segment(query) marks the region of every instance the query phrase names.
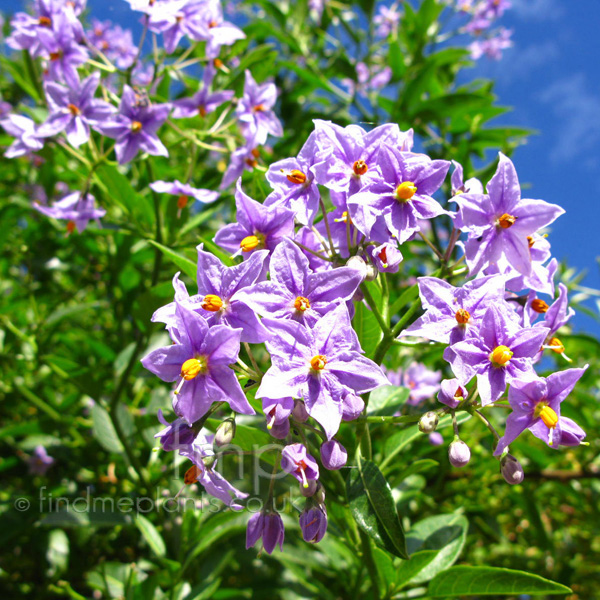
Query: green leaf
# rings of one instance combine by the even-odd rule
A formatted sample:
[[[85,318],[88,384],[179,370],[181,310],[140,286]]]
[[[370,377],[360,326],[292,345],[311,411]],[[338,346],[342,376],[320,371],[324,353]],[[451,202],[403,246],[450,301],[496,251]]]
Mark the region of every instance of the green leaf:
[[[397,386],[384,386],[373,391],[370,396],[368,414],[371,416],[391,416],[398,412],[405,404],[410,392],[408,388]]]
[[[147,518],[140,514],[137,514],[134,520],[136,525],[153,552],[159,557],[164,557],[166,554],[166,547],[161,535],[152,523]]]
[[[98,404],[94,404],[91,410],[92,422],[92,430],[94,435],[103,448],[110,452],[121,453],[124,451],[123,447],[119,439],[109,415],[105,409]]]
[[[391,553],[402,558],[408,559],[405,536],[395,505],[390,488],[385,478],[374,462],[358,458],[358,468],[351,470],[346,486],[348,500],[353,517],[362,530],[375,540],[377,545]]]
[[[375,350],[382,336],[382,333],[376,318],[370,310],[362,303],[357,303],[355,314],[352,320],[352,325],[358,336],[360,344],[366,356],[372,358]]]
[[[397,589],[400,589],[417,577],[417,575],[433,561],[439,552],[435,550],[422,550],[424,551],[417,552],[410,556],[410,560],[402,562],[396,570],[396,581],[395,581]]]
[[[148,241],[157,248],[188,276],[195,280],[197,275],[197,267],[195,263],[186,257],[179,253],[163,245],[158,243],[153,240]]]
[[[440,550],[436,556],[416,577],[411,580],[411,584],[418,584],[429,580],[452,565],[458,558],[466,540],[468,525],[467,519],[461,515],[437,515],[418,522],[407,534],[407,544],[410,554],[422,550]]]
[[[429,584],[428,595],[434,597],[485,595],[505,595],[514,596],[522,594],[537,595],[548,595],[565,594],[573,592],[569,588],[563,585],[546,579],[538,575],[504,568],[486,567],[456,566],[438,574]]]

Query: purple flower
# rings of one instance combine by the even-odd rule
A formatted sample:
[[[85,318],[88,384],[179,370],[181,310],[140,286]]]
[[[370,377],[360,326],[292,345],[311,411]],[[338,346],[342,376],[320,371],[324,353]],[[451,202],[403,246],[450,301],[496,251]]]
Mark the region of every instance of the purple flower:
[[[464,385],[476,374],[478,390],[483,406],[495,401],[504,393],[507,384],[517,380],[530,379],[535,376],[532,364],[532,360],[541,347],[549,329],[543,327],[523,328],[508,314],[507,310],[492,304],[482,318],[478,336],[454,344],[446,350],[444,357],[450,362],[454,373]]]
[[[208,38],[206,46],[206,54],[207,58],[215,58],[219,55],[221,46],[225,45],[230,46],[236,41],[246,37],[243,31],[232,23],[224,20],[223,16],[223,12],[220,0],[208,0],[205,4],[203,10],[203,18],[208,30]]]
[[[275,426],[287,421],[294,408],[294,400],[290,397],[285,398],[273,399],[263,398],[262,404],[264,413],[267,419],[267,429],[270,430]]]
[[[164,451],[171,451],[184,449],[196,440],[197,432],[193,430],[183,418],[177,418],[170,424],[163,416],[162,410],[158,410],[158,419],[166,427],[154,436],[159,439]]]
[[[284,526],[283,521],[278,513],[270,512],[260,512],[253,515],[250,519],[247,527],[246,548],[248,549],[254,545],[262,537],[264,550],[270,555],[278,544],[281,551],[283,549],[284,535]]]
[[[465,246],[466,258],[471,274],[475,274],[488,264],[498,262],[503,256],[516,270],[525,275],[531,274],[531,258],[527,237],[551,223],[565,211],[561,207],[538,200],[522,199],[519,182],[513,163],[501,152],[498,169],[486,187],[489,194],[465,193],[453,198],[460,208],[457,227],[470,233]]]
[[[507,418],[505,435],[499,440],[494,456],[498,456],[502,454],[506,447],[516,439],[525,429],[529,429],[537,437],[551,446],[555,447],[561,444],[563,419],[560,414],[560,406],[562,402],[570,393],[587,368],[587,364],[584,368],[572,369],[551,374],[548,378],[537,378],[527,381],[516,381],[512,383],[509,390],[508,399],[513,411]],[[566,445],[571,445],[573,428],[574,423],[570,419],[567,425]]]
[[[264,144],[269,134],[279,138],[284,134],[281,123],[272,110],[276,101],[277,91],[274,83],[257,84],[249,70],[245,70],[245,83],[243,96],[237,105],[236,112],[243,134],[247,141],[247,145],[252,145],[256,146]]]
[[[215,325],[210,327],[205,319],[193,311],[177,303],[175,314],[175,324],[176,338],[174,344],[153,351],[141,360],[144,367],[165,381],[179,381],[175,393],[174,406],[175,412],[189,423],[197,421],[209,410],[213,402],[225,401],[237,412],[244,414],[255,414],[229,365],[237,362],[240,345],[241,329],[233,329],[224,325]]]
[[[272,208],[264,206],[251,198],[243,192],[241,185],[241,179],[238,179],[235,197],[236,201],[236,213],[237,223],[227,225],[219,230],[214,239],[215,243],[236,255],[241,253],[245,260],[256,250],[265,249],[272,251],[285,237],[293,237],[294,227],[294,216],[292,212],[284,208]]]
[[[91,19],[92,28],[86,34],[89,42],[99,50],[112,62],[120,69],[124,70],[132,66],[137,56],[137,48],[134,44],[131,30],[122,28],[121,26],[112,24],[109,20],[102,22],[97,19]]]
[[[100,81],[100,74],[96,72],[82,82],[78,81],[77,86],[65,86],[51,82],[46,83],[45,89],[50,109],[50,116],[38,129],[38,135],[42,137],[54,136],[62,131],[66,131],[67,139],[73,146],[77,147],[88,141],[90,134],[90,126],[95,128],[98,123],[102,124],[111,117],[115,110],[109,103],[93,98]]]
[[[440,188],[451,163],[440,160],[432,160],[428,157],[404,152],[385,143],[378,153],[377,163],[381,176],[348,199],[349,211],[353,221],[359,230],[371,239],[383,243],[393,236],[402,244],[420,229],[419,219],[428,219],[448,213],[430,196]]]
[[[326,533],[328,521],[326,509],[323,504],[318,504],[304,510],[299,517],[299,523],[301,528],[304,541],[312,543],[316,543],[320,542]]]
[[[483,187],[480,181],[476,178],[471,178],[465,182],[463,179],[463,167],[455,160],[451,161],[454,168],[451,178],[452,197],[453,197],[463,193],[474,193],[483,194]]]
[[[112,120],[98,127],[103,134],[116,140],[115,150],[120,164],[124,164],[131,161],[141,150],[152,155],[168,156],[168,152],[155,133],[167,119],[171,108],[168,104],[149,105],[140,101],[134,90],[125,84],[118,114]]]
[[[348,457],[347,451],[341,443],[334,439],[333,439],[322,444],[320,450],[322,463],[325,468],[329,470],[337,470],[346,465]]]
[[[184,283],[179,281],[178,273],[174,276],[173,284],[176,292],[175,301],[157,310],[151,320],[167,323],[167,329],[171,328],[176,320],[176,305],[180,304],[202,316],[212,326],[218,324],[241,329],[241,342],[262,343],[271,335],[248,304],[242,290],[265,278],[267,251],[254,252],[249,260],[231,267],[225,267],[217,257],[210,253],[204,251],[201,244],[198,248],[198,269],[197,274],[198,294],[190,297]]]
[[[43,143],[38,137],[38,127],[33,120],[25,116],[11,114],[0,120],[0,124],[8,134],[16,138],[5,152],[6,158],[13,158],[25,155],[43,148]]]
[[[253,143],[236,149],[231,155],[229,164],[224,174],[223,179],[220,185],[220,189],[225,189],[232,183],[240,178],[244,171],[252,171],[258,164],[258,159],[260,155],[259,151]]]
[[[211,86],[215,72],[214,67],[207,66],[204,73],[202,87],[197,93],[190,97],[184,98],[173,102],[174,109],[172,117],[176,119],[185,118],[191,118],[199,114],[202,118],[213,112],[222,104],[231,100],[234,95],[233,91],[227,90],[211,93]]]
[[[388,7],[384,4],[380,5],[378,11],[372,22],[376,25],[375,36],[379,38],[386,38],[393,32],[397,31],[401,16],[401,14],[396,3]]]
[[[54,463],[55,459],[48,454],[44,446],[38,444],[35,448],[32,454],[28,459],[29,474],[43,476],[45,476],[47,471]]]
[[[283,470],[291,474],[302,484],[305,489],[309,487],[308,480],[317,480],[319,477],[319,468],[317,463],[313,457],[307,453],[306,447],[303,444],[297,443],[296,444],[288,445],[283,449],[281,457],[281,466]]]
[[[151,183],[149,186],[152,190],[158,193],[164,193],[178,196],[178,212],[177,216],[181,217],[181,212],[188,204],[189,197],[193,197],[196,200],[204,204],[213,202],[218,198],[219,193],[212,190],[195,188],[188,184],[184,184],[177,180],[170,182],[160,180]]]
[[[259,283],[241,292],[241,300],[261,315],[275,319],[292,319],[311,327],[326,313],[336,308],[339,304],[352,298],[362,280],[360,273],[349,267],[341,267],[328,271],[311,272],[308,260],[292,240],[284,240],[273,252],[270,263],[270,271],[271,281]]]
[[[219,473],[215,469],[218,460],[214,458],[213,445],[203,433],[199,433],[192,443],[180,449],[179,454],[193,461],[193,465],[185,474],[184,482],[188,485],[197,482],[203,486],[207,493],[220,500],[234,510],[239,510],[243,507],[236,500],[248,498],[248,494],[241,492],[230,483]]]
[[[368,252],[375,266],[379,272],[387,272],[394,273],[398,272],[400,263],[403,259],[403,256],[398,248],[396,243],[388,242],[378,246],[369,246]]]
[[[76,229],[80,234],[85,230],[90,220],[95,220],[99,227],[100,225],[99,219],[105,216],[106,210],[102,208],[96,208],[95,203],[95,198],[89,193],[84,196],[78,191],[68,194],[55,203],[51,207],[41,205],[36,202],[33,203],[33,208],[44,215],[61,220],[67,220],[67,233],[71,233]]]
[[[561,283],[559,285],[559,297],[549,306],[544,314],[544,320],[534,324],[534,327],[544,327],[549,329],[544,348],[552,349],[556,353],[561,354],[570,361],[564,354],[564,347],[561,341],[555,335],[560,328],[566,324],[575,313],[573,309],[568,306],[567,287]]]
[[[512,30],[501,27],[497,34],[487,38],[473,41],[468,47],[472,60],[477,60],[484,55],[491,59],[498,60],[502,57],[502,50],[511,47],[513,44],[511,40]]]
[[[396,124],[388,124],[377,127],[369,132],[354,124],[344,128],[327,121],[315,120],[316,143],[319,150],[316,163],[313,167],[317,183],[344,195],[343,201],[335,203],[339,207],[345,207],[345,198],[357,192],[364,186],[379,178],[377,157],[380,147],[384,142],[408,152],[412,148],[413,138],[413,131],[401,132]]]
[[[266,177],[274,191],[265,200],[265,206],[281,206],[292,210],[297,221],[304,225],[311,225],[319,209],[320,192],[315,181],[313,167],[316,161],[317,149],[315,131],[309,137],[296,158],[285,159],[272,164],[267,172]]]
[[[348,392],[353,391],[358,394],[363,394],[389,382],[379,366],[359,353],[360,347],[351,325],[345,305],[340,305],[317,322],[312,331],[293,320],[285,321],[264,319],[263,323],[276,335],[266,342],[273,364],[265,375],[256,394],[257,398],[291,397],[304,399],[308,414],[322,425],[329,440],[337,433],[342,417],[342,401]]]
[[[440,388],[441,375],[441,371],[433,371],[429,369],[422,363],[412,362],[406,370],[400,371],[394,376],[390,374],[390,380],[394,382],[398,385],[402,385],[410,390],[409,398],[406,404],[417,405],[430,398],[436,394]]]
[[[448,379],[441,381],[440,390],[437,397],[440,402],[454,409],[465,399],[467,398],[468,394],[466,388],[458,381],[460,380],[453,378],[455,379]]]
[[[428,435],[429,443],[434,446],[438,446],[443,444],[443,437],[440,433],[436,431]]]
[[[402,332],[400,336],[417,336],[442,343],[451,344],[476,335],[482,318],[489,306],[494,303],[504,304],[504,281],[502,277],[496,276],[489,276],[464,283],[463,288],[457,288],[442,280],[434,277],[418,277],[419,292],[422,304],[426,311],[424,315],[418,319],[409,327]]]
[[[155,33],[162,33],[167,54],[173,53],[181,39],[185,36],[195,41],[202,41],[208,39],[208,29],[202,18],[206,5],[203,0],[171,0],[167,2],[157,2],[149,17],[148,24],[150,30]]]
[[[65,12],[59,12],[54,15],[52,28],[43,27],[38,30],[39,40],[48,58],[48,70],[47,79],[66,82],[69,86],[77,87],[79,83],[79,77],[77,73],[77,67],[87,61],[89,57],[88,51],[78,43],[72,23]]]

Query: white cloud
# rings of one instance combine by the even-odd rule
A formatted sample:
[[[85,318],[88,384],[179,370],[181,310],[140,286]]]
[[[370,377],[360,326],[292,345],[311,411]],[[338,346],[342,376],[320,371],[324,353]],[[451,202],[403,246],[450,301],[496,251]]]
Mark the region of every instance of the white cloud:
[[[562,17],[564,13],[564,7],[559,0],[512,0],[512,9],[517,17],[527,20],[533,20],[537,21],[546,20],[553,20]]]
[[[600,136],[600,95],[590,90],[583,73],[577,73],[568,77],[553,83],[540,94],[540,101],[550,105],[556,120],[554,124],[555,144],[550,154],[552,160],[556,161],[580,158],[588,168],[597,168],[599,160]]]

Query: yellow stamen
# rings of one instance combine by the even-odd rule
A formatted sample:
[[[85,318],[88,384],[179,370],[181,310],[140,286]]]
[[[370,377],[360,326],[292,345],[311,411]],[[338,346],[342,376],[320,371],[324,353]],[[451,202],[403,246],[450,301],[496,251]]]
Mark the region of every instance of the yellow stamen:
[[[400,202],[405,202],[411,199],[417,191],[416,185],[412,181],[408,181],[400,184],[396,189],[395,195]]]
[[[240,247],[243,252],[249,252],[254,250],[258,248],[264,248],[265,238],[262,234],[256,233],[258,234],[248,236],[243,239],[240,243]]]
[[[462,309],[457,310],[455,314],[455,318],[458,323],[462,325],[467,324],[471,317],[470,313],[466,310],[461,308]]]
[[[223,306],[223,301],[218,295],[209,294],[205,296],[201,306],[203,309],[212,312],[218,312]]]
[[[509,214],[505,213],[498,219],[498,224],[501,228],[506,229],[510,228],[510,227],[516,223],[517,217],[513,216]]]
[[[48,17],[42,16],[40,17],[39,18],[38,23],[40,26],[47,27],[51,27],[52,23],[51,19]]]
[[[361,176],[367,173],[368,170],[368,166],[363,159],[354,162],[353,166],[353,170],[354,172],[357,176]]]
[[[76,223],[72,220],[71,220],[67,222],[67,227],[66,225],[67,231],[67,233],[70,234],[76,229]]]
[[[513,355],[513,352],[507,346],[501,345],[493,350],[490,355],[489,358],[492,363],[494,367],[503,367],[509,362]]]
[[[138,121],[133,121],[131,124],[131,131],[134,133],[138,133],[142,128],[142,123]]]
[[[188,197],[184,195],[182,195],[178,197],[177,202],[177,206],[180,210],[186,207],[188,202]]]
[[[310,364],[312,369],[316,371],[320,371],[324,369],[327,363],[327,359],[326,356],[322,355],[316,355],[311,359]]]
[[[67,106],[67,108],[71,113],[74,116],[76,116],[80,114],[80,111],[78,107],[73,104],[69,103]]]
[[[181,368],[181,377],[186,381],[192,380],[200,374],[206,372],[207,368],[207,362],[205,357],[200,357],[198,358],[193,358],[186,360],[183,364]]]
[[[548,428],[553,429],[557,426],[558,421],[558,417],[556,413],[553,409],[546,405],[541,407],[539,414],[539,418],[541,418],[544,423]]]
[[[287,179],[292,183],[297,184],[302,184],[306,182],[307,177],[302,171],[294,169],[287,175]]]
[[[562,343],[559,338],[555,337],[554,337],[550,339],[549,343],[550,349],[559,354],[560,354],[564,353],[565,349],[564,345]]]
[[[303,312],[311,308],[310,302],[306,297],[298,296],[295,301],[294,304],[294,308],[299,311]]]
[[[536,298],[532,301],[531,306],[531,308],[536,312],[541,314],[547,312],[549,308],[549,305],[544,301],[540,299]]]

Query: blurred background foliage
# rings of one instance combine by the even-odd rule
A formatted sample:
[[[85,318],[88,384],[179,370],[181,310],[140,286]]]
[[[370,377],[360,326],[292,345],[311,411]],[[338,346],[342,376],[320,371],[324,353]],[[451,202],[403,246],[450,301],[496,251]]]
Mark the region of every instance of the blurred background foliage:
[[[153,449],[157,409],[169,406],[169,387],[143,371],[138,359],[166,335],[149,320],[154,310],[172,299],[171,275],[182,267],[193,290],[195,246],[203,241],[209,249],[216,228],[233,218],[233,196],[229,190],[210,208],[178,218],[172,197],[155,199],[148,187],[149,180],[180,178],[191,168],[193,184],[217,190],[223,166],[176,131],[164,127],[161,133],[171,158],[135,163],[127,174],[110,161],[98,166],[91,177],[91,191],[109,212],[102,227],[67,236],[62,226],[30,209],[40,194],[55,197],[58,182],[80,190],[90,172],[60,147],[41,151],[38,159],[1,160],[0,201],[0,395],[1,401],[0,586],[5,598],[106,598],[191,600],[237,598],[278,599],[371,597],[363,557],[349,550],[347,512],[331,504],[329,533],[317,547],[301,541],[295,516],[287,516],[285,551],[268,556],[244,549],[247,515],[212,511],[199,490],[184,493],[196,499],[175,513],[136,502],[175,496],[183,481],[175,466]],[[374,459],[386,476],[408,536],[409,551],[421,554],[408,563],[374,548],[382,597],[403,597],[403,588],[417,588],[412,597],[427,597],[425,582],[451,563],[524,569],[572,587],[569,600],[596,598],[600,580],[600,445],[597,438],[600,342],[583,333],[560,336],[574,365],[591,365],[564,411],[587,430],[589,446],[552,451],[528,434],[511,446],[526,470],[525,483],[511,488],[500,475],[488,432],[470,420],[460,426],[474,456],[467,468],[453,471],[448,464],[445,445],[434,447],[414,426],[373,425]],[[271,2],[242,3],[243,10],[260,8],[259,18],[247,17],[246,37],[222,56],[230,71],[219,75],[223,89],[242,90],[244,68],[249,68],[258,82],[273,76],[280,91],[278,111],[286,135],[261,153],[259,168],[243,176],[248,194],[262,201],[268,191],[262,166],[297,153],[311,131],[313,117],[369,126],[391,121],[415,130],[419,147],[433,157],[458,160],[467,174],[489,180],[498,149],[510,155],[530,132],[521,129],[494,126],[493,119],[508,109],[498,106],[490,80],[456,85],[457,74],[471,64],[465,47],[441,41],[443,1],[405,2],[399,32],[373,54],[373,1],[327,3],[319,26],[310,17],[307,2]],[[39,87],[32,64],[21,54],[4,54],[0,59],[0,95],[32,115],[41,114]],[[419,274],[432,273],[437,265],[424,244],[415,241],[406,251],[393,295],[395,314],[412,299],[401,295]],[[356,79],[356,58],[362,56],[392,68],[392,81],[385,90],[354,97],[341,86],[342,78]],[[393,368],[418,359],[432,368],[442,368],[441,350],[396,348],[387,363]],[[56,460],[45,476],[28,474],[27,459],[39,444]],[[112,499],[111,510],[56,510],[62,499]],[[179,75],[196,87],[194,73],[168,74],[156,91],[157,102],[180,93]],[[370,410],[388,415],[403,407],[407,393],[381,395]],[[586,310],[577,274],[563,265],[560,276],[568,285],[577,310]],[[269,441],[259,416],[239,433],[248,444]],[[367,351],[373,337],[372,315],[362,309],[361,340]],[[559,356],[544,362],[542,375],[567,366]],[[350,449],[354,444],[354,427],[344,427],[340,439]],[[437,222],[432,234],[441,240],[448,235],[449,223]],[[278,502],[289,500],[289,481],[278,482]],[[344,14],[359,11],[361,28],[350,27]],[[28,510],[19,510],[18,498],[31,502]],[[0,133],[0,145],[9,145],[11,137]],[[163,244],[171,253],[164,253],[151,242]],[[451,429],[440,429],[448,443]]]

